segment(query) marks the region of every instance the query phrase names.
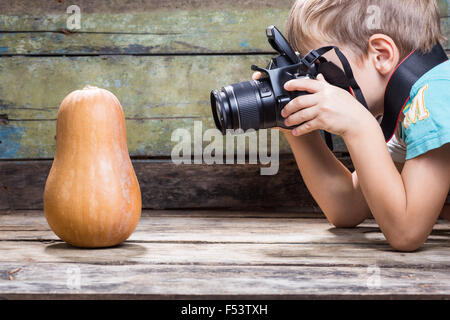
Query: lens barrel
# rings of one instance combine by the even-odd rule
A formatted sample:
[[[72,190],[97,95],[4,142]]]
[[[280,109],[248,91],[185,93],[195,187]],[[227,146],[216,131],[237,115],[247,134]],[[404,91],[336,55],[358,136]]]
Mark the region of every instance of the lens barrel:
[[[266,123],[265,119],[274,118],[275,114],[275,103],[270,85],[267,81],[254,80],[230,85],[219,90],[215,90],[211,92],[211,105],[214,118],[217,128],[225,135],[227,129],[235,130],[240,129],[244,130],[253,129],[257,130],[266,128]]]

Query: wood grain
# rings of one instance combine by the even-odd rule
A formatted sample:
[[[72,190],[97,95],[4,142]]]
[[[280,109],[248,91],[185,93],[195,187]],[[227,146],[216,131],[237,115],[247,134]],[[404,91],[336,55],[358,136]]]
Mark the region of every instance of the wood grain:
[[[19,263],[26,261],[37,263],[72,263],[102,265],[159,265],[163,264],[231,266],[235,265],[258,266],[272,266],[276,265],[289,266],[329,267],[336,266],[362,267],[375,264],[381,268],[395,268],[399,267],[420,268],[426,263],[429,270],[450,269],[450,259],[448,255],[449,246],[442,244],[431,246],[425,246],[425,249],[415,254],[403,256],[391,249],[388,244],[374,246],[369,244],[334,244],[276,243],[268,244],[252,243],[248,244],[222,243],[218,244],[198,243],[144,243],[131,240],[115,248],[98,250],[94,256],[91,251],[74,248],[63,242],[46,243],[40,242],[0,241],[0,252],[8,252],[0,258],[0,265],[6,263]],[[303,220],[297,223],[304,224]]]
[[[276,2],[251,0],[247,1],[191,1],[180,3],[174,0],[162,2],[157,1],[117,2],[96,1],[94,5],[87,1],[77,1],[81,10],[81,29],[68,33],[66,20],[70,16],[65,12],[69,3],[59,3],[52,1],[44,5],[28,0],[2,5],[0,19],[0,32],[4,32],[0,39],[0,55],[22,54],[29,55],[55,55],[126,54],[170,54],[243,53],[271,52],[264,33],[265,28],[270,25],[276,25],[283,30],[293,1],[285,0]],[[442,18],[441,26],[444,34],[449,35],[448,5],[445,0],[439,0]],[[448,48],[448,42],[443,45]]]
[[[252,63],[263,65],[269,60],[266,56],[220,56],[152,57],[110,56],[108,57],[48,58],[32,58],[16,57],[0,59],[0,113],[2,117],[0,124],[0,159],[53,158],[55,149],[56,120],[59,105],[66,95],[89,84],[110,90],[118,97],[123,107],[127,121],[128,148],[131,156],[170,156],[172,148],[178,143],[171,141],[171,135],[177,129],[187,129],[192,133],[195,120],[202,122],[203,130],[214,128],[210,104],[210,91],[228,84],[248,80],[251,76],[250,67]],[[282,153],[289,153],[290,149],[283,136],[280,147]],[[337,145],[337,150],[344,150],[342,142]]]
[[[430,270],[402,268],[382,269],[380,288],[371,288],[367,286],[368,277],[372,275],[366,267],[320,267],[316,268],[295,266],[213,266],[179,265],[115,265],[111,266],[67,263],[62,264],[21,262],[17,263],[0,264],[0,273],[5,275],[9,271],[19,267],[21,271],[15,274],[14,280],[0,280],[0,298],[7,299],[46,299],[50,298],[103,299],[115,298],[126,299],[419,299],[449,299],[449,276],[447,268]],[[69,286],[70,276],[76,270],[80,275],[80,289]]]
[[[231,8],[241,9],[256,8],[263,8],[274,9],[282,7],[289,8],[292,4],[294,0],[280,0],[275,3],[270,0],[216,0],[212,1],[198,0],[188,0],[181,2],[178,0],[167,0],[163,1],[157,0],[97,0],[93,2],[89,0],[77,0],[76,3],[81,8],[83,13],[110,13],[114,14],[123,13],[141,13],[144,11],[151,12],[157,10],[175,11],[188,10],[206,10],[204,11],[214,10],[218,11]],[[31,14],[42,15],[49,14],[53,15],[64,14],[68,6],[74,3],[68,0],[45,1],[41,3],[37,3],[32,0],[18,0],[11,2],[4,2],[0,3],[0,12],[10,15],[22,15]],[[443,0],[437,0],[442,2]]]
[[[277,9],[253,8],[242,9],[236,8],[228,8],[220,11],[207,11],[202,9],[169,11],[154,10],[150,12],[109,14],[108,13],[84,14],[80,17],[82,29],[72,32],[66,31],[67,15],[37,17],[33,16],[10,16],[0,15],[0,28],[15,28],[0,33],[0,55],[82,55],[115,54],[198,54],[248,53],[265,53],[274,51],[267,42],[265,28],[270,25],[276,25],[282,30],[288,15],[288,8]],[[36,27],[36,19],[42,23]]]
[[[131,157],[168,157],[174,144],[170,140],[171,133],[178,128],[192,129],[194,121],[202,121],[204,128],[214,128],[209,105],[209,91],[230,83],[244,81],[250,78],[251,72],[249,68],[251,64],[265,65],[271,56],[269,47],[264,34],[265,26],[271,24],[283,25],[292,1],[284,0],[275,4],[270,1],[190,1],[181,3],[174,0],[163,2],[149,0],[134,2],[83,1],[77,2],[82,9],[82,29],[74,33],[66,32],[64,28],[68,16],[65,12],[69,2],[50,1],[40,5],[30,0],[23,0],[10,3],[2,3],[0,19],[0,55],[5,55],[0,61],[0,159],[44,159],[53,157],[55,148],[55,120],[59,104],[68,93],[89,83],[113,91],[122,103],[127,117],[128,141]],[[446,1],[439,1],[442,14],[442,27],[448,29],[448,6]],[[341,139],[336,139],[336,152],[346,152],[345,146]],[[287,142],[281,138],[281,153],[291,153]],[[38,55],[33,58],[20,56],[8,57],[12,55]],[[216,56],[191,56],[199,54],[212,54]]]
[[[133,165],[139,181],[142,193],[143,207],[150,209],[205,208],[255,208],[287,209],[305,212],[319,212],[318,208],[302,181],[293,157],[281,157],[278,174],[274,176],[261,176],[261,165],[182,165],[178,166],[169,161],[155,161],[135,160]],[[26,209],[42,209],[42,197],[46,179],[51,166],[51,161],[0,161],[0,208],[13,210]],[[343,158],[344,163],[351,169],[351,163],[349,159]]]
[[[0,108],[2,114],[6,114],[10,124],[16,121],[39,120],[56,120],[59,106],[66,95],[75,90],[81,89],[88,84],[110,90],[117,96],[123,106],[126,119],[140,120],[191,119],[212,118],[210,104],[210,91],[235,82],[251,80],[251,64],[266,65],[272,56],[161,56],[153,57],[109,56],[107,57],[69,57],[64,58],[44,57],[26,58],[22,57],[0,58]]]
[[[41,211],[0,215],[0,298],[15,299],[73,298],[104,299],[110,298],[157,299],[258,298],[287,299],[330,298],[334,299],[353,298],[363,299],[380,298],[398,299],[403,298],[450,299],[450,279],[448,273],[450,262],[448,251],[449,223],[441,222],[435,226],[433,233],[420,251],[406,254],[394,251],[387,244],[375,223],[369,220],[357,229],[333,229],[324,219],[278,218],[264,212],[258,217],[250,217],[245,212],[242,217],[233,212],[222,212],[221,218],[203,217],[201,212],[186,212],[177,217],[163,211],[145,213],[136,231],[128,241],[115,248],[96,250],[77,249],[60,242],[49,230]],[[374,272],[371,268],[378,268],[381,283],[377,289],[367,285]],[[79,288],[69,286],[74,275],[79,275]]]
[[[81,10],[80,29],[72,33],[67,31],[67,20],[69,16],[66,12],[69,3],[55,4],[56,0],[42,5],[32,1],[17,1],[17,4],[2,5],[0,19],[0,30],[5,33],[0,39],[0,54],[71,54],[75,55],[96,54],[160,54],[239,53],[262,52],[273,51],[268,44],[265,35],[265,27],[275,24],[283,29],[292,1],[288,0],[277,1],[276,5],[271,1],[248,0],[244,1],[186,1],[182,2],[172,0],[168,1],[123,1],[96,1],[95,4],[88,1],[77,1]]]
[[[239,211],[217,210],[202,211],[194,210],[178,210],[178,215],[174,216],[172,211],[161,211],[145,210],[136,230],[128,241],[138,244],[170,243],[205,244],[222,244],[226,243],[241,244],[294,244],[301,245],[305,244],[342,245],[351,245],[374,248],[387,251],[392,251],[374,220],[368,220],[357,228],[349,229],[336,229],[319,214],[314,218],[306,218],[312,215],[301,212],[286,217],[284,212],[271,211],[261,212],[254,212],[250,215],[246,212]],[[27,211],[16,211],[10,214],[0,214],[0,241],[19,242],[25,242],[34,241],[51,243],[59,240],[50,229],[45,219],[43,211],[35,211],[31,214]],[[439,220],[435,226],[423,249],[428,252],[443,247],[447,248],[449,236],[449,222],[445,220]],[[446,261],[450,256],[442,255],[440,262]]]

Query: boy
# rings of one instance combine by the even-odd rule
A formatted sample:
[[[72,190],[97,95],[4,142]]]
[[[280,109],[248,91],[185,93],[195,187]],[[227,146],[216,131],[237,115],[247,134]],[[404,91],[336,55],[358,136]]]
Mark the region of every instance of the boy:
[[[403,110],[395,137],[387,144],[376,118],[383,114],[385,89],[397,66],[413,51],[427,52],[443,38],[439,26],[439,10],[434,0],[297,0],[292,9],[287,24],[288,41],[303,56],[311,50],[330,45],[338,46],[350,62],[355,78],[362,90],[370,110],[365,109],[350,93],[327,83],[321,74],[316,80],[302,79],[294,80],[284,84],[287,91],[307,91],[311,93],[292,100],[282,111],[286,126],[299,126],[292,131],[283,130],[295,156],[300,171],[309,190],[331,223],[340,228],[354,227],[373,215],[385,236],[393,248],[403,251],[415,251],[425,242],[439,216],[450,218],[449,206],[445,205],[450,186],[450,62],[444,62],[428,72],[417,81],[411,91],[410,99]],[[346,169],[328,149],[317,130],[324,130],[341,136],[346,144],[356,170],[353,174]],[[328,52],[325,57],[342,68],[340,61],[334,52]]]

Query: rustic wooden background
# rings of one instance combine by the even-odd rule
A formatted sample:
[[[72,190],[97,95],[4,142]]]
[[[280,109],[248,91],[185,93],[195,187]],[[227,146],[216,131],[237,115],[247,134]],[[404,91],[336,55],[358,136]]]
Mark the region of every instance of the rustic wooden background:
[[[0,209],[41,209],[43,188],[55,149],[56,116],[60,102],[67,94],[88,84],[105,88],[113,92],[121,101],[126,117],[129,150],[143,191],[143,208],[272,208],[287,207],[302,211],[319,211],[302,183],[285,140],[281,144],[282,158],[278,177],[260,177],[259,166],[187,166],[175,167],[168,159],[175,143],[170,140],[172,131],[177,128],[192,129],[194,121],[202,121],[204,129],[214,128],[209,105],[209,91],[227,84],[245,80],[251,76],[250,64],[267,64],[273,53],[267,42],[264,31],[266,26],[273,24],[283,28],[293,0],[190,0],[90,1],[86,0],[68,1],[59,0],[45,1],[21,0],[0,2]],[[67,6],[77,4],[81,9],[81,29],[74,32],[66,30]],[[447,0],[439,0],[442,16],[442,29],[449,35],[449,12]],[[344,151],[341,144],[337,151]]]

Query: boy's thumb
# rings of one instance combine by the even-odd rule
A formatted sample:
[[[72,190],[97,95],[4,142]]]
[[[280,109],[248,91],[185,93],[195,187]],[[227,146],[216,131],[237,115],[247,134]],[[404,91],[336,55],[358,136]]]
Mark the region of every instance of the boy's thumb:
[[[325,81],[326,83],[326,80],[323,75],[324,74],[320,74],[315,78],[320,81]]]

